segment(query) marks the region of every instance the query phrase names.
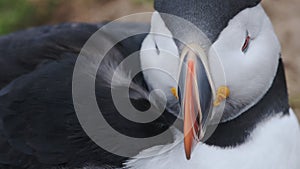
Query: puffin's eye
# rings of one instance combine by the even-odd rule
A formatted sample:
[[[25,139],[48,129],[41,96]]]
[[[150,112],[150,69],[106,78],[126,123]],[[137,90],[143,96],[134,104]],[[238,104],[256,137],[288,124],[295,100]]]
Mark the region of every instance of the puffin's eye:
[[[247,34],[244,44],[242,48],[242,52],[244,52],[244,54],[247,50],[249,46],[251,38],[248,33],[247,31]]]

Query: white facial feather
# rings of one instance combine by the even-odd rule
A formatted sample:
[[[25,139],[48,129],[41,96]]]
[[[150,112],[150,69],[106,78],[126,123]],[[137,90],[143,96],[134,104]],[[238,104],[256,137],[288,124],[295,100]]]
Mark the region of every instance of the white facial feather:
[[[217,87],[222,85],[227,85],[231,91],[230,98],[233,103],[247,106],[241,108],[240,112],[236,112],[227,119],[229,120],[234,118],[258,102],[268,90],[272,83],[277,71],[281,50],[279,42],[274,32],[274,31],[271,23],[260,4],[256,7],[245,9],[233,18],[222,32],[216,42],[212,45],[209,56],[209,61],[213,79]],[[245,42],[248,31],[251,38],[249,46],[245,54],[242,50],[242,47]],[[220,74],[220,68],[216,67],[218,58],[222,64],[225,77],[225,84],[224,83],[223,74]]]
[[[224,85],[228,86],[231,92],[226,105],[232,105],[238,109],[233,110],[228,110],[229,113],[224,114],[224,121],[230,120],[238,116],[258,102],[265,94],[271,86],[277,71],[281,50],[279,42],[268,17],[261,6],[261,4],[255,7],[245,9],[238,14],[229,22],[227,27],[221,32],[218,39],[211,45],[208,55],[208,61],[214,83],[216,88]],[[141,58],[141,62],[142,68],[147,71],[143,71],[144,76],[150,90],[159,89],[163,92],[168,100],[174,98],[169,89],[177,86],[176,80],[179,69],[179,52],[170,32],[158,13],[154,11],[151,24],[151,33],[147,36],[142,45]],[[246,52],[241,50],[248,34],[251,39],[248,48]],[[223,109],[216,107],[215,112],[220,114]]]
[[[177,87],[177,82],[176,82],[180,60],[179,59],[179,53],[176,44],[172,38],[172,34],[167,28],[161,17],[158,12],[154,12],[152,18],[151,26],[151,30],[149,34],[143,42],[142,47],[140,54],[141,64],[143,70],[143,74],[148,86],[150,90],[159,89],[164,92],[166,97],[169,99],[175,98],[174,97],[171,92],[171,88]]]

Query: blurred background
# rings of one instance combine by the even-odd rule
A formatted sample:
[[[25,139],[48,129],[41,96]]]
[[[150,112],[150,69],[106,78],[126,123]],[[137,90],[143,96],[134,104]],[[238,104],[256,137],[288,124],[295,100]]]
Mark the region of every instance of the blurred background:
[[[153,0],[74,0],[70,1],[64,0],[0,0],[0,35],[4,35],[16,31],[35,26],[54,24],[65,22],[97,22],[113,20],[126,15],[139,12],[146,12],[153,11]],[[283,50],[282,56],[285,64],[290,97],[290,103],[300,118],[300,56],[297,55],[300,53],[300,0],[263,0],[263,6],[273,22],[276,32],[281,42]],[[136,18],[138,22],[143,20]]]

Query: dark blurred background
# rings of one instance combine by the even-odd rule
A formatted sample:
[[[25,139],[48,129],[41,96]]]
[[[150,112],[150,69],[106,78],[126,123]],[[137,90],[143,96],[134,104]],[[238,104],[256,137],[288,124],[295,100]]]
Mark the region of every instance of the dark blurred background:
[[[0,35],[4,35],[19,30],[29,28],[34,26],[54,24],[65,22],[97,22],[113,20],[126,15],[139,12],[146,12],[153,11],[153,0],[74,0],[70,1],[66,0],[0,0]],[[285,63],[290,96],[290,102],[293,108],[297,111],[300,118],[300,56],[297,55],[300,51],[300,0],[263,0],[263,5],[271,19],[274,25],[277,34],[281,42],[283,50],[283,59]],[[136,18],[135,21],[142,21],[142,18]]]

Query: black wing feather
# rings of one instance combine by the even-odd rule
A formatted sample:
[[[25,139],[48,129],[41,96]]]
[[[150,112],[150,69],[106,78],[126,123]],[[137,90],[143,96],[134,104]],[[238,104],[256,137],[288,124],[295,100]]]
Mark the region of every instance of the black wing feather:
[[[86,41],[102,25],[78,24],[61,24],[63,25],[40,27],[16,33],[0,38],[0,137],[0,167],[10,169],[22,169],[59,168],[63,167],[70,168],[75,168],[90,165],[102,168],[108,168],[121,167],[126,157],[120,157],[105,151],[94,143],[85,133],[79,123],[73,106],[72,93],[72,77],[74,65],[78,54]],[[127,131],[134,133],[138,136],[147,136],[167,130],[167,126],[163,116],[154,122],[146,125],[130,123],[120,117],[112,115],[118,113],[113,106],[109,94],[105,91],[111,91],[106,85],[102,85],[101,81],[107,79],[107,75],[99,70],[97,83],[96,95],[107,104],[106,111],[102,112],[116,129]],[[138,50],[145,35],[139,35],[125,40],[119,43],[107,56],[109,61],[104,63],[114,62],[121,60],[131,53]],[[141,87],[134,92],[133,102],[141,109],[145,109],[150,104],[145,97],[147,91],[142,76],[139,76],[133,81]],[[141,25],[124,24],[120,31],[124,28],[139,27],[147,31],[149,26]],[[172,119],[171,116],[166,119]]]

